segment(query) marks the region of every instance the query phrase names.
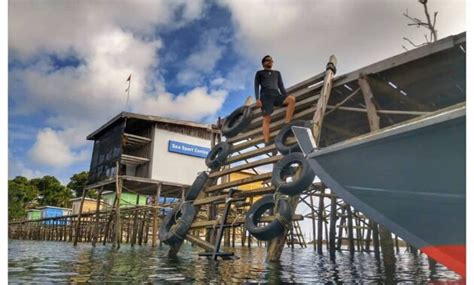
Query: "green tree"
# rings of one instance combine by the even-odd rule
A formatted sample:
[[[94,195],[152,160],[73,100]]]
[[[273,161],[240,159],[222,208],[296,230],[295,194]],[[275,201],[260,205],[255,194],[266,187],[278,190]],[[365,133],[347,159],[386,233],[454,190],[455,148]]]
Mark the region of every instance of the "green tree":
[[[36,186],[32,185],[28,179],[22,176],[18,176],[13,179],[8,181],[8,216],[9,220],[15,219],[22,218],[26,217],[26,209],[35,205],[39,192]]]
[[[45,176],[41,178],[37,178],[30,180],[31,184],[37,187],[40,196],[39,201],[42,206],[48,205],[62,207],[68,207],[70,204],[69,198],[70,200],[73,196],[72,192],[68,188],[63,186],[57,178],[53,176]]]
[[[75,192],[76,197],[81,197],[85,187],[87,185],[88,175],[89,175],[88,171],[84,171],[77,173],[70,177],[70,181],[67,185],[68,188]],[[93,198],[95,198],[90,196],[92,195],[91,191],[88,191],[87,196]]]

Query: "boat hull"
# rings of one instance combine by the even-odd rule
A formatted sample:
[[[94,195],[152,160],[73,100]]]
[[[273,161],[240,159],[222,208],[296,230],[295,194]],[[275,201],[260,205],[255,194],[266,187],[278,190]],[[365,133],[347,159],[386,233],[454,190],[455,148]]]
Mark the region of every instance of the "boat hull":
[[[308,155],[308,160],[318,176],[330,189],[352,206],[403,239],[454,271],[465,276],[466,195],[465,142],[465,107],[463,107],[385,130],[320,150],[315,151]]]

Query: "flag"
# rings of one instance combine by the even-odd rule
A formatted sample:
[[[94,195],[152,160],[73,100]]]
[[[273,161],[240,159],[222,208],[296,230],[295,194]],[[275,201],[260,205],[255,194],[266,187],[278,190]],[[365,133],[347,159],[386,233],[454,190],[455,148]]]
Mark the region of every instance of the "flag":
[[[127,80],[125,81],[130,81],[131,79],[131,74],[130,74]]]

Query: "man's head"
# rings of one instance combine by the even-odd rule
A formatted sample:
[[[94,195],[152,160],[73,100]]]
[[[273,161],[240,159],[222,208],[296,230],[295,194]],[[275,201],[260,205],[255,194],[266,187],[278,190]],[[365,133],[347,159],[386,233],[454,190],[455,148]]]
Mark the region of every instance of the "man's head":
[[[273,64],[273,60],[271,56],[269,55],[267,55],[263,57],[261,63],[262,61],[262,66],[266,69],[271,69]]]

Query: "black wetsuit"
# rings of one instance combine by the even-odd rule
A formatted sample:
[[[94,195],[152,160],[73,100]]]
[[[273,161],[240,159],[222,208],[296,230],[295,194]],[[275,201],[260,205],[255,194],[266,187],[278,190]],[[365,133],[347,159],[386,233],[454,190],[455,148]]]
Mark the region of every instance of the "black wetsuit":
[[[255,98],[262,101],[262,111],[263,115],[268,115],[272,114],[274,106],[283,106],[283,101],[287,98],[286,90],[285,90],[280,72],[276,70],[260,70],[256,72],[255,79]]]

